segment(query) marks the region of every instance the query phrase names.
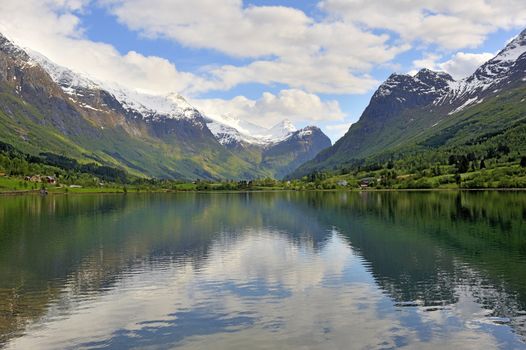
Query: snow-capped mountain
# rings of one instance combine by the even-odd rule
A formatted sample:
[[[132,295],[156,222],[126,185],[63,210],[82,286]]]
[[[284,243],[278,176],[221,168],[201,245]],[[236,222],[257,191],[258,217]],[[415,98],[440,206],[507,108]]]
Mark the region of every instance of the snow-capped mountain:
[[[434,106],[454,106],[449,113],[453,114],[460,111],[466,107],[483,101],[485,96],[494,93],[504,85],[519,81],[525,77],[525,71],[523,67],[526,63],[526,29],[493,58],[481,66],[469,77],[456,81],[448,74],[443,72],[435,72],[428,69],[423,69],[413,76],[406,74],[393,74],[382,84],[374,95],[372,102],[376,99],[384,98],[388,96],[392,97],[406,109],[409,105],[425,105],[431,100]]]
[[[58,65],[39,53],[31,50],[27,50],[32,59],[45,69],[55,82],[69,95],[75,100],[84,95],[87,90],[103,90],[111,94],[121,105],[127,112],[139,115],[148,120],[152,119],[155,120],[166,118],[175,119],[195,119],[200,116],[199,112],[180,95],[176,93],[161,95],[150,94],[123,87],[116,83],[97,80],[89,77],[85,74],[76,73],[69,69]],[[94,106],[85,105],[85,107],[95,109]]]
[[[271,140],[281,140],[286,138],[291,134],[297,130],[296,128],[290,120],[286,119],[272,127],[269,131],[268,138]]]
[[[268,146],[285,140],[293,134],[297,130],[290,120],[285,119],[271,128],[265,128],[252,123],[228,116],[207,116],[207,125],[212,132],[221,144],[229,146],[237,145],[239,143],[244,143],[263,146]]]
[[[26,50],[34,61],[46,70],[52,78],[74,101],[78,102],[89,90],[103,90],[111,94],[127,112],[147,120],[158,120],[166,118],[175,119],[187,119],[199,123],[201,119],[201,113],[182,96],[176,93],[164,95],[157,95],[145,93],[129,89],[112,82],[98,81],[83,74],[77,73],[65,67],[57,65],[38,52]],[[209,117],[205,119],[207,126],[221,144],[228,145],[238,142],[260,145],[268,145],[283,141],[297,130],[289,120],[284,120],[271,128],[265,128],[243,120],[227,116]],[[82,101],[81,105],[88,109],[97,110],[97,108]]]
[[[302,175],[315,169],[335,167],[342,162],[366,158],[400,148],[407,142],[414,142],[422,135],[426,135],[433,130],[443,133],[435,138],[421,143],[432,146],[445,142],[459,130],[469,134],[470,130],[464,130],[470,125],[477,125],[476,131],[483,131],[490,117],[459,125],[454,126],[457,117],[459,123],[467,110],[486,102],[498,100],[500,96],[514,90],[520,105],[526,98],[521,96],[521,90],[526,84],[526,30],[524,30],[493,58],[481,66],[471,75],[463,79],[456,81],[447,73],[422,69],[416,75],[402,74],[393,74],[377,89],[357,123],[353,124],[345,136],[329,149],[320,153],[315,159],[299,169],[296,175]],[[513,117],[520,121],[521,115],[505,115],[509,124],[508,129],[514,128]],[[492,125],[488,129],[497,129],[502,126]],[[443,125],[450,126],[446,132],[442,130]],[[495,110],[490,114],[497,115],[500,110]],[[486,135],[480,139],[488,139]]]
[[[23,49],[0,34],[0,127],[0,141],[7,142],[21,151],[33,155],[38,155],[43,152],[63,155],[82,162],[95,162],[99,164],[122,168],[128,172],[140,176],[194,179],[216,179],[220,178],[239,179],[251,179],[261,177],[281,177],[304,161],[312,158],[322,149],[330,145],[330,141],[319,129],[315,132],[299,134],[290,122],[285,121],[270,129],[232,118],[207,118],[179,94],[156,95],[122,86],[113,82],[101,81],[56,64],[44,56],[29,49]]]
[[[21,48],[8,39],[0,33],[0,48],[3,52],[11,57],[11,58],[20,62],[21,61],[25,63],[32,64],[31,58],[26,52],[26,51]]]

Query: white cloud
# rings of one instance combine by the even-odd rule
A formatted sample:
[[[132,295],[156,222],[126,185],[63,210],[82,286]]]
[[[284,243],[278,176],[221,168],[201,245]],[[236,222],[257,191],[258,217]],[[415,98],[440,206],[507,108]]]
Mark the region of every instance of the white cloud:
[[[399,53],[408,49],[408,45],[388,45],[389,36],[375,34],[341,22],[316,21],[299,10],[281,6],[243,6],[242,0],[197,0],[193,1],[133,0],[99,0],[98,3],[115,15],[117,19],[142,35],[152,38],[162,37],[171,39],[189,47],[217,50],[227,55],[249,58],[245,65],[205,66],[195,74],[179,72],[173,63],[158,57],[148,57],[132,51],[122,55],[111,45],[85,40],[79,14],[89,10],[90,0],[30,0],[23,2],[16,0],[3,0],[0,15],[0,30],[20,43],[42,53],[58,63],[102,80],[115,80],[131,87],[158,93],[176,91],[184,94],[205,92],[212,90],[227,90],[244,83],[280,84],[314,93],[365,93],[379,83],[368,74],[375,65],[387,64]]]
[[[489,53],[485,52],[476,54],[474,53],[470,53],[458,52],[449,60],[439,64],[439,67],[450,74],[456,79],[463,78],[467,76],[472,74],[477,68],[495,56],[495,53]]]
[[[241,96],[228,100],[201,100],[197,105],[204,105],[214,113],[229,113],[261,124],[285,117],[295,121],[342,120],[343,114],[337,102],[321,100],[315,93],[351,94],[368,92],[379,83],[370,73],[376,68],[392,66],[397,55],[417,44],[427,51],[437,49],[438,54],[430,55],[414,62],[414,66],[445,70],[458,78],[467,74],[490,55],[459,52],[444,62],[451,50],[478,46],[492,31],[526,25],[526,10],[519,0],[475,0],[468,2],[429,0],[420,1],[406,0],[323,0],[318,7],[323,10],[314,18],[300,10],[283,6],[262,6],[248,5],[241,0],[92,0],[1,0],[0,30],[19,43],[42,53],[57,63],[87,74],[99,80],[115,81],[130,88],[161,94],[175,91],[194,98],[207,91],[228,90],[241,84],[258,83],[269,87],[278,86],[284,90],[277,94],[263,95],[257,102]],[[191,48],[213,50],[228,56],[240,58],[242,63],[204,66],[194,72],[181,72],[173,63],[161,57],[148,56],[132,51],[122,54],[109,44],[90,41],[85,37],[80,16],[94,5],[101,6],[115,16],[118,21],[145,37],[169,39]]]
[[[195,99],[190,102],[206,114],[212,116],[220,116],[224,115],[251,122],[258,125],[266,127],[271,127],[284,119],[288,119],[293,122],[335,120],[342,120],[345,115],[341,110],[337,101],[323,101],[316,95],[299,90],[293,89],[279,91],[278,95],[266,92],[257,100],[252,100],[242,96],[238,96],[230,100],[220,99]]]
[[[281,55],[293,49],[300,51],[305,49],[297,39],[304,34],[313,21],[300,10],[284,7],[274,7],[252,6],[244,8],[242,0],[196,0],[192,1],[178,0],[169,1],[159,0],[104,0],[100,2],[109,7],[110,11],[117,16],[119,21],[149,37],[165,37],[173,39],[189,47],[215,49],[233,56],[254,57],[269,55]]]
[[[164,93],[172,91],[186,91],[190,92],[203,89],[212,83],[193,74],[178,71],[174,64],[163,58],[152,56],[146,56],[133,51],[121,55],[113,46],[107,44],[94,42],[83,38],[83,32],[77,12],[83,11],[88,1],[48,0],[43,1],[35,0],[20,1],[16,0],[2,0],[2,8],[0,12],[0,31],[20,45],[42,53],[56,63],[85,74],[98,80],[116,82],[129,87],[155,93]]]
[[[331,93],[346,94],[367,92],[379,83],[368,74],[372,68],[390,64],[397,54],[409,49],[412,44],[438,45],[440,49],[448,51],[479,46],[490,33],[498,29],[508,29],[526,24],[526,8],[517,0],[475,0],[467,2],[436,0],[395,0],[387,2],[380,0],[323,0],[317,5],[326,16],[314,19],[297,9],[281,6],[261,6],[247,5],[241,0],[195,0],[191,2],[183,0],[100,0],[121,23],[147,37],[161,37],[170,39],[189,47],[215,50],[230,56],[249,58],[249,63],[240,66],[228,65],[214,68],[208,72],[215,82],[207,88],[218,89],[229,89],[242,83],[281,84],[315,93]],[[456,63],[447,66],[455,76],[465,73],[476,60],[475,56],[459,56]],[[393,40],[392,34],[372,33],[372,29],[386,30],[400,36],[400,40]]]
[[[485,39],[487,35],[499,29],[510,29],[524,26],[526,22],[526,8],[523,0],[472,0],[468,1],[446,0],[393,0],[389,1],[379,0],[324,0],[319,3],[320,8],[335,17],[351,23],[357,23],[369,28],[385,29],[398,33],[404,41],[417,41],[427,44],[435,44],[446,50],[478,47]]]
[[[333,140],[337,140],[344,136],[347,132],[353,123],[351,122],[348,122],[344,123],[334,124],[328,125],[324,128],[327,132],[328,136]]]
[[[410,48],[406,44],[394,45],[387,44],[389,36],[365,31],[354,25],[336,21],[315,20],[299,10],[281,6],[245,6],[241,0],[195,0],[191,2],[183,0],[168,1],[160,0],[106,0],[102,1],[120,22],[148,37],[162,37],[171,39],[188,47],[215,50],[230,56],[242,57],[252,59],[245,65],[239,66],[227,65],[215,68],[210,72],[216,81],[214,88],[227,89],[243,83],[282,84],[316,93],[364,93],[379,83],[367,74],[376,65],[388,63],[399,53]]]
[[[423,58],[413,61],[413,69],[410,74],[416,73],[419,69],[426,68],[438,71],[443,71],[448,73],[456,79],[461,79],[470,75],[480,66],[495,56],[495,54],[486,52],[480,53],[470,53],[458,52],[445,61],[441,61],[443,58],[439,55],[433,53],[424,55]]]

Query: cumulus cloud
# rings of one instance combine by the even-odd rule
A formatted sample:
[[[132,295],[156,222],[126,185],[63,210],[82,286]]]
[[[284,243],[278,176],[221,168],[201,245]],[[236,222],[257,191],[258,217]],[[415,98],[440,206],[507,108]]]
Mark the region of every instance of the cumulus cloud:
[[[458,52],[445,61],[444,62],[442,56],[435,54],[428,54],[420,59],[413,61],[413,69],[410,74],[416,73],[419,69],[426,68],[438,71],[444,71],[452,75],[456,80],[464,78],[470,75],[480,66],[495,56],[495,54],[486,52],[480,53],[470,53]]]
[[[325,128],[331,139],[336,140],[344,136],[347,132],[353,123],[349,122],[345,122],[347,123],[342,123],[327,125]]]
[[[380,0],[323,0],[318,3],[322,16],[315,19],[306,15],[303,11],[291,7],[246,5],[242,0],[195,0],[191,2],[180,0],[99,0],[124,25],[146,37],[170,39],[188,47],[215,50],[230,56],[249,58],[246,65],[227,65],[214,68],[208,72],[215,82],[206,87],[212,89],[229,89],[242,83],[281,84],[315,93],[331,93],[346,94],[367,92],[379,83],[368,74],[373,67],[387,65],[400,53],[419,43],[430,46],[434,45],[447,52],[479,46],[491,32],[501,29],[508,29],[526,24],[526,10],[519,0],[476,0],[469,2],[434,0],[395,0],[387,2]],[[464,74],[477,57],[459,56],[454,64],[447,65],[453,75]]]
[[[354,25],[336,21],[315,20],[299,10],[281,6],[245,6],[241,0],[195,0],[191,2],[180,0],[171,1],[155,0],[106,0],[102,3],[117,17],[118,21],[145,36],[155,38],[159,37],[171,39],[188,47],[215,50],[230,56],[248,58],[253,60],[246,65],[238,66],[228,65],[215,68],[210,72],[217,82],[216,88],[227,89],[243,83],[282,84],[316,93],[364,93],[379,83],[366,74],[376,65],[387,63],[399,53],[409,48],[407,44],[394,45],[388,44],[389,36],[364,30]]]
[[[466,1],[444,0],[393,0],[389,1],[377,0],[324,0],[319,3],[320,8],[335,17],[353,23],[358,23],[368,28],[385,29],[396,33],[405,41],[417,41],[427,44],[435,44],[446,50],[451,50],[477,47],[484,41],[488,34],[500,29],[509,29],[524,26],[526,22],[526,8],[522,0],[474,0]]]
[[[0,31],[21,46],[40,52],[56,63],[85,74],[98,80],[116,82],[129,87],[153,93],[165,93],[171,91],[192,91],[199,90],[213,83],[191,73],[182,72],[178,71],[175,65],[164,58],[143,55],[137,52],[131,51],[125,54],[120,54],[112,45],[90,41],[84,38],[80,20],[77,13],[82,12],[90,1],[74,0],[28,0],[23,2],[16,0],[2,0],[0,15]]]
[[[170,38],[190,47],[215,49],[233,56],[255,57],[273,54],[280,55],[293,49],[303,50],[300,43],[294,41],[303,35],[313,21],[301,11],[292,8],[284,7],[251,6],[244,8],[242,0],[195,0],[190,2],[183,0],[166,1],[160,0],[102,0],[102,4],[107,6],[120,22],[148,37],[161,37]]]
[[[252,100],[242,96],[238,96],[230,100],[220,99],[195,99],[190,102],[209,116],[228,116],[251,122],[258,125],[266,127],[271,127],[285,118],[297,123],[304,121],[341,120],[345,117],[337,101],[323,101],[316,95],[295,89],[289,89],[287,90],[282,90],[277,94],[266,92],[257,100]]]
[[[174,64],[158,57],[144,56],[136,52],[121,54],[110,45],[85,39],[79,13],[90,10],[91,0],[29,0],[22,3],[16,0],[3,0],[0,30],[22,44],[42,53],[58,63],[102,80],[116,80],[133,87],[153,92],[177,91],[184,93],[200,93],[212,90],[227,90],[244,83],[281,84],[315,93],[362,93],[368,91],[379,83],[368,74],[375,65],[387,64],[399,53],[409,48],[407,44],[388,45],[389,36],[365,31],[351,24],[313,19],[300,10],[281,6],[245,6],[241,0],[197,0],[193,1],[129,0],[98,0],[99,4],[115,15],[119,21],[144,36],[151,38],[169,38],[187,47],[216,50],[230,56],[249,58],[247,64],[203,67],[197,74],[179,72]]]
[[[229,90],[242,84],[255,83],[262,84],[270,90],[278,85],[283,91],[253,100],[240,96],[230,100],[212,99],[199,101],[196,105],[205,107],[213,113],[229,113],[258,122],[286,117],[296,121],[341,120],[343,115],[337,102],[320,99],[316,94],[354,94],[368,92],[380,83],[372,76],[375,68],[392,66],[397,55],[416,46],[418,51],[437,51],[414,62],[414,69],[424,67],[448,71],[457,78],[467,75],[488,57],[489,53],[475,54],[456,51],[480,45],[489,34],[497,30],[515,28],[526,24],[526,9],[520,0],[477,0],[460,2],[451,0],[391,0],[323,0],[317,5],[320,11],[313,17],[294,7],[253,5],[241,0],[88,0],[0,0],[0,31],[20,44],[40,52],[59,64],[101,80],[114,81],[131,88],[157,94],[179,92],[195,99],[206,92]],[[133,51],[122,53],[109,44],[91,41],[85,35],[82,25],[82,15],[91,10],[95,5],[111,14],[122,24],[144,37],[169,39],[187,48],[214,51],[235,59],[233,64],[203,66],[192,72],[181,72],[173,62],[161,57],[149,56]]]
[[[495,56],[495,54],[486,52],[477,54],[471,53],[458,52],[450,59],[444,62],[439,64],[439,66],[442,70],[446,71],[452,75],[455,79],[463,78],[467,76],[472,74],[477,68]]]

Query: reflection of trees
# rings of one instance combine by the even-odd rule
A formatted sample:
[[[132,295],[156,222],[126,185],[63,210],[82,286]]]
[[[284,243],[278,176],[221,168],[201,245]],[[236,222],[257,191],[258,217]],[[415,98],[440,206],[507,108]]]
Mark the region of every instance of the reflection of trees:
[[[426,306],[456,303],[458,289],[466,286],[484,307],[493,311],[493,316],[511,318],[512,324],[521,335],[526,335],[525,325],[521,323],[521,311],[526,309],[526,226],[523,219],[523,214],[526,207],[526,195],[522,193],[479,192],[475,193],[403,193],[353,193],[342,199],[341,194],[330,194],[318,199],[326,205],[323,211],[318,211],[318,204],[306,209],[318,214],[320,221],[337,227],[347,236],[351,245],[365,258],[373,275],[380,286],[391,295],[396,302],[412,305],[415,301]]]

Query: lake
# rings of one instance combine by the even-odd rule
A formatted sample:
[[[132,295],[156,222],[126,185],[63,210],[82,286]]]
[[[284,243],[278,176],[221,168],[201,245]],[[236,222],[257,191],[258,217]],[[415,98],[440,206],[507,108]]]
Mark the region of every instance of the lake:
[[[0,197],[0,346],[9,349],[172,349],[247,349],[387,349],[401,347],[420,349],[526,349],[526,192],[454,192],[213,193],[35,196]]]

